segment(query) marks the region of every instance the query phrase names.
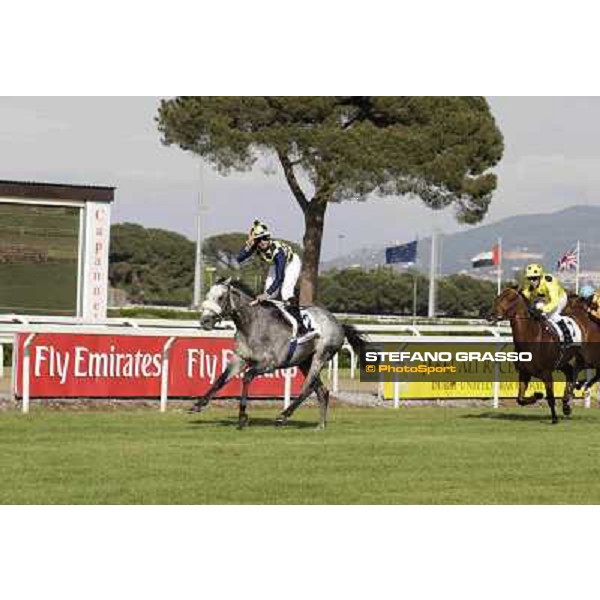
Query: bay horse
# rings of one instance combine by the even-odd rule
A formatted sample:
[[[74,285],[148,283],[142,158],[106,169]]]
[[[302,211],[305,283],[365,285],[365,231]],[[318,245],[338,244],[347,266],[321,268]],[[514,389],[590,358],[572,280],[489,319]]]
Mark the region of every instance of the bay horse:
[[[591,388],[594,383],[600,381],[600,322],[590,315],[589,305],[587,301],[578,295],[570,295],[567,305],[563,313],[577,320],[582,330],[582,343],[575,366],[575,372],[574,376],[576,390],[583,388],[586,393]],[[585,369],[595,369],[595,376],[576,382],[578,373]]]
[[[207,406],[218,390],[234,377],[242,373],[242,390],[239,406],[238,429],[248,426],[247,405],[248,386],[256,376],[272,372],[277,369],[298,366],[305,377],[299,396],[276,418],[275,425],[284,425],[294,412],[312,392],[316,392],[320,410],[318,429],[324,429],[326,425],[329,392],[321,380],[320,373],[323,367],[341,348],[346,338],[357,353],[365,341],[352,325],[342,324],[325,308],[313,306],[303,309],[307,314],[317,335],[296,344],[291,339],[292,327],[275,304],[269,301],[256,303],[253,292],[239,281],[234,281],[230,278],[216,283],[210,288],[202,305],[200,324],[202,328],[212,329],[217,322],[225,318],[231,318],[236,325],[235,344],[235,354],[221,374],[203,397],[192,406],[192,412],[199,412]]]
[[[553,372],[559,370],[565,375],[566,385],[562,403],[563,415],[568,416],[573,412],[569,402],[572,401],[575,370],[570,361],[580,352],[578,347],[563,349],[550,325],[532,308],[523,294],[516,288],[506,288],[495,299],[489,321],[493,323],[507,319],[511,326],[515,350],[519,352],[532,352],[532,361],[516,363],[519,379],[519,388],[517,402],[521,406],[533,404],[544,396],[537,392],[530,398],[524,397],[532,376],[544,381],[547,401],[550,409],[553,425],[558,422],[555,405]]]

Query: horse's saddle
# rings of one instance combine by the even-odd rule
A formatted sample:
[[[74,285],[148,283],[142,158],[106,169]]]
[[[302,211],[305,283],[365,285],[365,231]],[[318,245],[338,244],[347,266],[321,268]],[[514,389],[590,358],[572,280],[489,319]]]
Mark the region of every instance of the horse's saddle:
[[[285,319],[292,327],[292,335],[289,342],[287,355],[283,364],[288,365],[291,361],[298,346],[320,335],[320,332],[314,324],[307,307],[294,307],[286,306],[281,302],[273,302],[278,308]]]
[[[563,316],[556,322],[548,321],[548,324],[552,329],[561,344],[576,345],[580,345],[582,342],[582,334],[581,329],[577,323],[572,317]]]
[[[313,320],[307,307],[299,307],[292,316],[296,319],[296,325],[293,329],[292,336],[297,339],[298,343],[302,343],[314,338],[320,334],[320,332],[313,322]]]
[[[286,306],[283,302],[270,300],[277,307],[285,319],[292,327],[292,337],[296,342],[301,343],[313,338],[320,334],[318,329],[313,322],[308,307],[302,307]]]

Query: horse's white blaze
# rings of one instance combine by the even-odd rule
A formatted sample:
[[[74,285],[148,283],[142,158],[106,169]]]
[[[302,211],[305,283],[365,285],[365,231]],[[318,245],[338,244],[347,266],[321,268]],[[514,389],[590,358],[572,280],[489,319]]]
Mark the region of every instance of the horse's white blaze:
[[[220,315],[222,312],[222,308],[218,303],[213,300],[208,299],[203,301],[201,306],[203,310],[202,312],[202,316]]]
[[[221,305],[222,299],[227,295],[227,288],[220,284],[212,286],[207,295],[205,300],[201,303],[202,310],[201,317],[221,316],[223,310]]]

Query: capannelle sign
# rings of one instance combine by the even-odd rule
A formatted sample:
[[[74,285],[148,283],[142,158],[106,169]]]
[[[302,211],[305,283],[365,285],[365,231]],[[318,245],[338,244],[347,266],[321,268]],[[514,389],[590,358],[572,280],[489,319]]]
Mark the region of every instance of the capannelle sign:
[[[30,346],[30,396],[42,398],[127,398],[144,398],[159,397],[163,365],[163,349],[168,338],[154,336],[92,335],[62,334],[38,334]],[[233,340],[225,338],[184,338],[175,340],[169,354],[168,388],[170,397],[198,397],[203,395],[220,374],[233,354]],[[281,370],[255,379],[249,389],[249,397],[284,397],[285,379]],[[16,396],[22,396],[22,368],[25,334],[19,334],[16,346]],[[235,397],[241,395],[241,380],[238,376],[217,393],[221,397]],[[303,378],[298,369],[294,367],[291,371],[292,396],[299,393]]]

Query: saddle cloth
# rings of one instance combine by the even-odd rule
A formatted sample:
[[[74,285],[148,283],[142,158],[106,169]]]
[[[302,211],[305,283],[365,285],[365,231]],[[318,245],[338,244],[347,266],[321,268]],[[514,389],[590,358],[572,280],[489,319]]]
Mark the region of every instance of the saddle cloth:
[[[311,317],[309,312],[306,307],[300,307],[300,312],[302,323],[307,331],[307,332],[316,331]]]
[[[571,335],[574,345],[580,345],[582,342],[582,333],[580,328],[576,321],[570,317],[563,316],[559,319],[564,323],[565,323]],[[549,323],[557,335],[560,342],[565,343],[563,331],[558,323],[550,322]]]
[[[300,315],[302,320],[302,324],[306,330],[306,331],[302,336],[298,337],[298,343],[302,343],[321,335],[320,329],[314,322],[310,315],[309,310],[305,307],[300,307]],[[296,338],[297,334],[297,327],[294,327],[293,334]]]
[[[320,331],[319,328],[314,326],[312,319],[306,307],[300,307],[300,315],[306,331],[302,336],[298,337],[298,324],[293,316],[286,312],[284,312],[282,304],[278,306],[288,321],[293,318],[292,329],[292,337],[290,338],[287,355],[284,361],[283,365],[289,365],[298,346],[320,335]]]

